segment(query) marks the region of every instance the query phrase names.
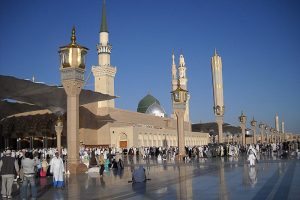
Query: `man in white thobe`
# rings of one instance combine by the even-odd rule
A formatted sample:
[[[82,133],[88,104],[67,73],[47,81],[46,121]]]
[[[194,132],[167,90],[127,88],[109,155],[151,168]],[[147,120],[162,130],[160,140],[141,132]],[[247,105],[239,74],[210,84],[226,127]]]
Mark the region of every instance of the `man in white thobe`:
[[[248,159],[250,163],[250,167],[255,166],[256,156],[256,151],[252,146],[251,144],[250,146],[247,153],[248,153]]]
[[[63,160],[59,157],[59,153],[57,151],[55,154],[55,157],[53,157],[50,163],[51,167],[50,168],[50,173],[54,174],[53,175],[53,183],[54,187],[58,188],[62,188],[64,185],[63,175],[64,171],[64,167]]]

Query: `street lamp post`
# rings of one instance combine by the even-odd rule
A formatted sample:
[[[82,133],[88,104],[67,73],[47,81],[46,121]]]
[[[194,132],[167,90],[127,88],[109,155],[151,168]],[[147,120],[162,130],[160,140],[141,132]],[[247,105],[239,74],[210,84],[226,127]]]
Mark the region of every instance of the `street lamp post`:
[[[30,136],[29,140],[30,138],[30,148],[32,151],[33,147],[33,143],[34,141],[33,140],[33,136]]]
[[[187,97],[188,91],[181,88],[180,86],[180,82],[178,79],[177,89],[171,92],[172,93],[172,97],[174,101],[174,108],[175,114],[177,118],[177,129],[178,141],[179,155],[179,159],[185,156],[186,152],[185,151],[185,145],[184,126],[184,113],[185,113]]]
[[[68,159],[68,165],[70,173],[76,173],[80,171],[79,164],[79,143],[78,139],[79,129],[79,95],[84,85],[85,61],[85,57],[88,49],[84,47],[77,44],[76,42],[75,27],[73,27],[71,39],[71,43],[66,46],[60,47],[59,53],[61,61],[60,64],[61,78],[62,84],[64,88],[67,95],[67,137]]]
[[[226,137],[226,141],[228,145],[229,142],[229,134],[227,132]]]
[[[267,125],[265,125],[265,130],[266,138],[266,142],[269,143],[270,142],[269,139],[269,126]]]
[[[240,144],[240,134],[238,134],[236,135],[237,141],[237,143]]]
[[[274,130],[271,126],[270,131],[271,144],[272,143],[274,142],[274,135],[273,130]]]
[[[263,144],[265,140],[264,137],[264,127],[265,125],[261,122],[259,125],[260,130],[261,142]]]
[[[256,135],[256,127],[257,121],[255,121],[254,116],[251,122],[250,122],[252,127],[253,135],[253,144],[256,144],[257,140]]]
[[[242,111],[241,116],[239,116],[240,126],[242,130],[242,145],[245,146],[246,144],[246,139],[245,135],[246,123],[247,118],[243,113]]]
[[[17,150],[20,150],[20,146],[21,138],[17,138]]]
[[[63,123],[60,117],[58,117],[58,119],[56,123],[55,128],[56,134],[57,144],[56,146],[59,153],[60,155],[61,153],[61,135],[63,128]]]

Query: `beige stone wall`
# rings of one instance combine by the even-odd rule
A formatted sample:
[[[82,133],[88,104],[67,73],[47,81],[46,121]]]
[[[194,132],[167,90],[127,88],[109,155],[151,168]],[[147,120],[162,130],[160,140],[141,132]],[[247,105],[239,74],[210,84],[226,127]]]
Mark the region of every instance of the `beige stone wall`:
[[[127,141],[128,147],[152,146],[163,146],[165,140],[168,146],[177,146],[177,130],[151,128],[144,126],[127,126],[125,127],[111,127],[112,141],[111,146],[118,147],[122,136],[124,133],[127,137]],[[186,136],[186,145],[190,146],[201,145],[206,145],[208,142],[209,136],[208,138],[208,133],[190,132],[185,132]]]
[[[114,147],[120,147],[120,141],[127,141],[127,146],[129,147],[134,145],[133,127],[131,126],[126,126],[122,127],[114,127],[110,129],[111,142],[111,146]]]
[[[177,129],[177,124],[176,120],[170,118],[158,117],[152,115],[141,113],[130,111],[120,109],[112,108],[102,108],[98,110],[98,114],[102,115],[109,114],[111,118],[115,120],[112,124],[112,126],[120,126],[118,125],[124,126],[124,124],[137,125],[143,124],[144,125],[148,125],[154,128],[160,128]],[[185,122],[184,126],[184,130],[191,131],[191,124],[187,122]]]
[[[87,145],[109,145],[115,147],[119,147],[121,141],[125,141],[125,134],[128,147],[137,146],[163,146],[163,140],[168,140],[168,146],[177,146],[177,124],[176,120],[169,118],[158,117],[146,114],[113,108],[96,108],[99,106],[95,103],[85,105],[80,111],[80,141]],[[186,145],[192,146],[197,145],[203,145],[207,144],[209,140],[208,133],[191,132],[191,124],[185,121],[184,127],[187,138],[186,141]]]
[[[80,129],[79,132],[79,142],[84,144],[87,145],[94,145],[97,140],[98,136],[97,137],[97,132],[95,130],[89,129]]]

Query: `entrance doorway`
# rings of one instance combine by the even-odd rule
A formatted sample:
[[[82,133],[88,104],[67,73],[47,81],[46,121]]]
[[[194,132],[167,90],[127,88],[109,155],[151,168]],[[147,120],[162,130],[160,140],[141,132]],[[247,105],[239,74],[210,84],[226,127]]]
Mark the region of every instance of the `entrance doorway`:
[[[127,141],[120,141],[119,144],[120,148],[127,148]]]

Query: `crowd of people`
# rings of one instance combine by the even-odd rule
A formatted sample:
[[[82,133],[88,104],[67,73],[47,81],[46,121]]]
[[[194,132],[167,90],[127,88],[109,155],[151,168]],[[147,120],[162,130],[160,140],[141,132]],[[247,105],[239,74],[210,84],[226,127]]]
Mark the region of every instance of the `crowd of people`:
[[[20,195],[22,199],[27,199],[28,187],[30,184],[32,200],[37,197],[36,177],[40,177],[53,176],[53,186],[60,189],[64,187],[64,174],[68,174],[68,170],[66,170],[67,153],[67,149],[63,148],[60,153],[54,148],[46,149],[25,149],[17,151],[8,149],[2,152],[0,156],[0,169],[2,180],[2,191],[1,189],[2,198],[12,199],[12,186],[14,182],[21,184]],[[80,162],[86,165],[89,173],[99,173],[100,177],[103,177],[105,171],[114,170],[123,170],[125,164],[131,165],[132,177],[132,182],[145,182],[146,178],[145,169],[140,164],[138,168],[134,169],[133,158],[145,160],[153,159],[159,162],[176,160],[176,155],[178,155],[178,147],[146,147],[116,148],[89,148],[81,147],[79,152]],[[239,144],[212,144],[185,148],[187,154],[184,158],[185,162],[189,162],[200,158],[221,157],[227,157],[238,158],[240,154],[247,155],[250,167],[254,166],[261,155],[272,155],[276,154],[279,158],[284,158],[295,155],[300,156],[299,148],[300,146],[299,141],[292,142],[253,144],[243,146]]]
[[[20,194],[21,199],[27,199],[28,196],[31,196],[31,199],[36,199],[37,197],[36,177],[40,177],[53,176],[53,181],[54,187],[61,188],[63,187],[63,183],[64,165],[63,161],[60,157],[58,151],[52,148],[48,149],[37,149],[29,150],[25,149],[18,151],[8,149],[2,152],[1,151],[0,164],[0,170],[2,181],[2,186],[1,191],[2,199],[12,199],[12,187],[14,182],[21,185]],[[27,194],[28,189],[29,185],[31,189],[31,195]]]

